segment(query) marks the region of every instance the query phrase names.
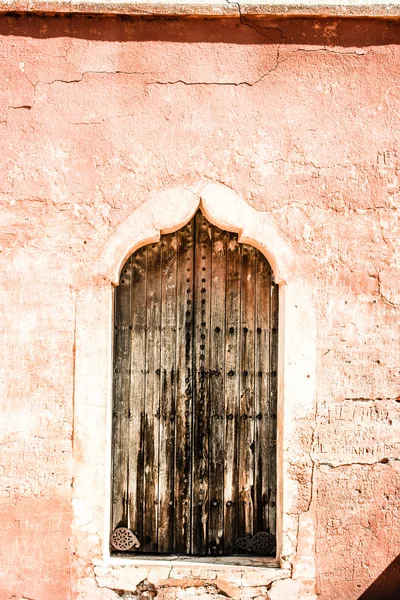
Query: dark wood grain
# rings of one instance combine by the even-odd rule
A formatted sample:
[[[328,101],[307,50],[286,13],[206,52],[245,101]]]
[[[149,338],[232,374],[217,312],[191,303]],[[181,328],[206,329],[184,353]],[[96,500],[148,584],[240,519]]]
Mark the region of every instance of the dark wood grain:
[[[146,381],[146,287],[147,261],[147,248],[145,247],[135,252],[135,257],[132,261],[131,318],[131,326],[132,330],[131,343],[129,415],[129,428],[128,432],[129,452],[128,474],[129,480],[129,527],[137,536],[141,545],[143,544],[143,507],[144,485],[144,435],[145,413]]]
[[[239,389],[240,379],[239,375],[240,359],[239,345],[240,337],[240,320],[241,304],[240,300],[241,280],[241,249],[236,234],[230,234],[227,244],[226,302],[225,357],[225,455],[224,478],[224,553],[230,554],[236,551],[236,541],[239,536],[239,474],[238,470],[239,448]]]
[[[224,396],[225,376],[225,338],[226,264],[226,251],[227,239],[225,233],[216,227],[212,227],[211,259],[211,292],[210,337],[210,363],[209,380],[210,402],[209,441],[209,529],[208,534],[209,540],[208,553],[215,555],[223,554],[224,549],[223,543],[224,527],[224,489],[225,421],[225,400]]]
[[[192,429],[193,361],[193,277],[194,259],[193,246],[194,224],[193,220],[178,232],[177,269],[177,380],[176,403],[176,426],[174,480],[175,489],[174,538],[174,552],[180,554],[191,554],[191,492],[192,470]]]
[[[146,328],[146,391],[144,437],[144,486],[143,515],[143,552],[158,552],[159,488],[159,447],[160,417],[161,342],[161,244],[152,244],[147,247],[147,275],[146,298],[147,309]]]
[[[279,305],[279,286],[273,283],[271,291],[271,316],[270,343],[270,369],[271,373],[270,384],[270,398],[269,441],[269,458],[268,462],[269,480],[269,513],[268,530],[274,535],[276,535],[277,485],[277,386],[278,356],[278,327]]]
[[[160,241],[138,250],[126,261],[115,296],[112,527],[127,526],[135,532],[141,544],[139,552],[147,553],[207,555],[238,554],[237,538],[260,531],[276,532],[276,457],[278,322],[278,286],[273,284],[270,265],[263,255],[253,247],[239,244],[237,234],[223,231],[208,222],[199,210],[193,219],[178,232],[162,235]]]
[[[131,380],[129,370],[131,346],[130,342],[131,296],[131,260],[128,260],[123,269],[120,284],[116,290],[114,343],[115,347],[114,372],[114,400],[113,423],[113,496],[112,529],[121,526],[127,526],[128,522],[128,461],[129,441],[128,437],[129,419],[129,396]]]
[[[255,321],[256,327],[255,336],[256,340],[255,349],[255,475],[254,510],[254,526],[256,531],[265,531],[269,529],[269,489],[270,433],[270,399],[271,381],[270,362],[271,358],[270,351],[271,321],[271,269],[266,260],[260,254],[257,258],[256,270]]]
[[[175,437],[176,362],[177,340],[177,233],[162,236],[161,295],[161,385],[159,448],[159,510],[158,533],[158,552],[163,553],[172,553],[174,548],[174,475]]]
[[[209,491],[209,442],[210,412],[209,389],[210,349],[210,308],[211,286],[211,226],[199,210],[195,217],[195,261],[194,284],[195,295],[194,302],[194,397],[193,434],[192,509],[192,553],[199,555],[206,554],[208,549]]]
[[[239,535],[253,534],[254,528],[253,516],[254,502],[254,375],[254,365],[255,343],[254,335],[255,313],[255,276],[256,252],[251,246],[242,245],[241,297],[240,358],[240,397],[239,420]]]

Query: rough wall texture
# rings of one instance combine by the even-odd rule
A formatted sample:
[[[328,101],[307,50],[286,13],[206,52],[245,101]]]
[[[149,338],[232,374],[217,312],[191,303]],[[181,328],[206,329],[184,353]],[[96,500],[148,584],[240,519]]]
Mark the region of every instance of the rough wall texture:
[[[318,364],[316,424],[311,462],[291,465],[298,479],[311,482],[317,503],[317,575],[320,600],[358,600],[400,553],[399,512],[399,359],[400,257],[399,253],[400,155],[399,26],[397,22],[349,20],[180,20],[9,16],[0,18],[0,80],[1,316],[0,600],[66,600],[77,596],[72,583],[81,577],[94,581],[85,594],[87,600],[119,597],[108,586],[111,575],[99,570],[96,583],[86,545],[71,537],[73,473],[72,460],[82,449],[74,447],[72,420],[74,405],[75,299],[83,282],[79,274],[94,261],[117,226],[152,193],[172,185],[185,184],[203,177],[229,185],[259,211],[267,211],[296,254],[306,257],[306,277],[313,287],[318,323]],[[240,587],[231,573],[220,580],[214,570],[212,576],[171,580],[159,571],[163,597],[295,598],[302,595],[295,580],[280,592],[281,582]],[[299,497],[292,511],[305,512],[311,497]],[[293,442],[309,445],[309,422],[302,439]]]

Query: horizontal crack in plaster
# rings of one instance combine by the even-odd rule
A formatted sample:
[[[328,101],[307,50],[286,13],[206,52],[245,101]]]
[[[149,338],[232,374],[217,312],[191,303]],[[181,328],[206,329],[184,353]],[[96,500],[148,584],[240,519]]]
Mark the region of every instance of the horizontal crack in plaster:
[[[34,83],[30,82],[35,86],[39,84],[48,85],[52,85],[55,83],[62,83],[66,84],[75,83],[80,83],[86,75],[90,74],[97,75],[120,75],[118,74],[127,75],[138,76],[155,75],[155,73],[149,72],[123,71],[119,70],[111,71],[97,71],[89,70],[82,72],[80,78],[68,79],[55,79],[51,81],[38,80]]]
[[[370,398],[361,397],[349,398],[345,398],[345,401],[358,402],[370,402],[375,403],[373,402],[387,401],[391,401],[400,402],[400,396],[398,396],[394,398],[387,398],[382,397]]]
[[[243,86],[252,87],[256,85],[277,69],[282,63],[288,61],[290,56],[281,60],[281,45],[283,37],[282,31],[277,28],[271,28],[255,25],[244,19],[241,13],[240,6],[238,3],[227,0],[228,4],[237,4],[239,12],[240,21],[243,26],[249,27],[272,42],[271,37],[264,32],[267,31],[276,31],[281,35],[276,54],[276,65],[253,81],[227,82],[201,81],[189,82],[182,79],[178,79],[173,81],[154,81],[146,82],[146,85],[173,85],[180,84],[188,86],[229,86],[238,87]],[[37,84],[48,85],[52,85],[56,83],[70,84],[83,82],[82,81],[87,74],[111,75],[118,75],[118,74],[144,77],[157,74],[152,72],[122,71],[124,70],[106,71],[97,71],[89,70],[83,72],[79,78],[69,79],[55,79],[51,81],[37,80],[35,83],[30,81],[35,88]],[[351,55],[362,56],[366,52],[358,50],[350,52],[344,52],[323,47],[316,49],[303,49],[301,48],[285,53],[290,54],[301,52],[323,52],[344,55]],[[13,108],[32,108],[34,103],[30,106],[12,107]],[[312,165],[316,168],[323,168],[316,165]]]
[[[400,461],[400,458],[394,457],[386,457],[388,458],[383,458],[379,460],[371,462],[360,462],[358,461],[343,463],[334,464],[330,462],[317,462],[318,466],[326,466],[330,468],[335,469],[343,467],[360,466],[372,466],[378,464],[387,464],[391,462],[395,462]]]
[[[261,81],[271,73],[275,71],[281,63],[286,61],[280,61],[271,69],[262,75],[256,80],[252,82],[247,81],[237,82],[202,82],[198,81],[194,82],[187,82],[183,80],[167,81],[158,81],[150,82],[146,85],[171,85],[182,84],[188,86],[231,86],[236,87],[245,86],[252,87],[257,84]]]
[[[4,124],[8,125],[8,115],[10,110],[30,110],[33,108],[34,102],[34,97],[32,103],[33,104],[20,105],[14,106],[12,105],[8,106],[4,117],[0,121],[0,123],[4,123]]]
[[[281,30],[277,28],[269,28],[252,25],[250,22],[245,21],[241,13],[240,5],[238,3],[227,0],[228,4],[237,4],[240,18],[240,23],[245,26],[249,27],[272,42],[271,38],[263,32],[269,30],[278,32],[280,36],[280,42],[279,42],[276,54],[275,65],[265,73],[263,74],[257,79],[252,82],[251,81],[231,82],[187,82],[181,79],[173,81],[159,81],[151,82],[147,85],[171,85],[180,84],[189,86],[193,85],[216,86],[229,86],[238,87],[242,86],[253,87],[273,72],[276,71],[280,64],[286,61],[289,57],[283,60],[280,60],[280,52],[281,42],[283,38],[283,35]]]
[[[33,105],[31,104],[27,104],[25,105],[13,106],[11,105],[7,108],[15,110],[22,109],[30,110],[31,109]]]
[[[324,46],[324,47],[312,49],[298,48],[299,49],[288,51],[291,53],[318,53],[318,52],[335,54],[339,55],[348,56],[352,56],[352,55],[356,56],[361,57],[367,54],[367,50],[359,49],[352,51],[344,51],[331,49]]]

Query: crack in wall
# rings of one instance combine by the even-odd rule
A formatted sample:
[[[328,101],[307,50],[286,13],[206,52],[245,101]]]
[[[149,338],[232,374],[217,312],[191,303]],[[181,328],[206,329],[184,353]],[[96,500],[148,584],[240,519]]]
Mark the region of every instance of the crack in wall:
[[[172,85],[176,84],[191,85],[197,85],[240,86],[247,86],[251,87],[260,81],[279,66],[283,61],[278,59],[278,63],[276,64],[275,68],[270,70],[254,82],[230,82],[226,83],[220,82],[187,82],[180,80],[173,82],[161,82],[161,81],[146,83],[146,85],[151,85],[155,84],[162,85]],[[40,84],[47,85],[51,85],[58,82],[67,84],[72,83],[78,83],[82,82],[86,74],[104,75],[104,76],[122,73],[129,75],[145,76],[151,74],[133,72],[113,71],[88,71],[83,73],[80,79],[74,79],[68,80],[56,79],[50,82],[38,81],[34,86]],[[310,457],[312,463],[310,497],[308,505],[308,511],[310,510],[315,490],[314,486],[315,470],[315,463],[312,457]],[[325,464],[333,468],[337,468],[343,466],[350,466],[354,464],[365,465],[370,465],[380,463],[385,464],[383,460],[372,463],[352,463],[340,465],[330,465],[327,463],[320,463],[321,465]],[[8,107],[11,109],[29,109],[33,107],[34,101],[32,106],[27,105],[15,106]],[[322,52],[330,50],[321,49],[308,51],[308,50],[299,49],[294,52]],[[311,445],[314,444],[315,430],[312,430]],[[111,117],[109,118],[125,118],[133,115],[120,115],[122,116]],[[309,163],[315,168],[331,168],[329,167],[319,167],[313,163]],[[336,54],[356,54],[352,53],[333,52]],[[171,577],[172,568],[171,566],[168,577]],[[282,159],[278,159],[286,163],[289,162]],[[103,119],[100,123],[109,119]],[[94,122],[83,123],[90,124]]]
[[[362,466],[371,466],[379,464],[388,464],[391,462],[396,462],[400,461],[400,458],[396,457],[387,457],[376,461],[368,462],[362,462],[358,461],[334,464],[333,462],[317,462],[318,466],[326,466],[332,469],[335,469],[343,467]]]
[[[147,83],[147,85],[171,85],[182,84],[188,86],[226,86],[239,87],[243,86],[252,87],[259,83],[278,68],[281,63],[286,61],[279,61],[273,68],[269,69],[266,73],[262,74],[259,78],[252,82],[248,81],[234,82],[203,82],[199,81],[193,82],[188,82],[180,79],[173,81],[156,81]]]
[[[139,76],[154,75],[157,73],[149,72],[127,71],[120,70],[104,71],[88,70],[82,72],[80,78],[68,79],[55,79],[50,81],[38,80],[35,82],[30,81],[34,87],[39,84],[46,85],[52,85],[55,83],[62,83],[66,84],[75,83],[80,83],[86,75],[94,74],[92,75],[118,75]]]
[[[259,25],[254,24],[244,17],[242,13],[241,6],[239,2],[228,0],[226,0],[228,5],[236,5],[238,9],[240,23],[244,26],[246,26],[252,29],[257,33],[268,39],[268,40],[272,42],[271,37],[264,32],[271,31],[278,32],[280,36],[280,43],[284,38],[282,30],[277,27],[266,27]]]
[[[321,48],[311,49],[301,48],[285,51],[286,58],[282,58],[281,48],[284,37],[281,29],[272,27],[266,27],[252,23],[242,15],[241,9],[239,3],[226,0],[230,4],[236,4],[238,8],[239,18],[241,25],[248,27],[264,37],[277,46],[274,66],[261,75],[253,81],[246,80],[237,82],[233,81],[224,82],[216,81],[187,81],[180,79],[163,81],[159,80],[150,81],[146,81],[144,85],[175,85],[179,84],[189,86],[198,86],[253,87],[262,81],[272,73],[276,71],[280,65],[290,59],[293,54],[304,52],[305,53],[315,53],[322,52],[345,56],[353,55],[356,56],[362,56],[366,54],[366,51],[359,49],[349,52],[330,49],[325,46]],[[8,108],[17,109],[32,109],[35,104],[36,85],[52,85],[58,83],[69,85],[67,84],[81,83],[86,75],[120,75],[144,77],[147,76],[155,76],[157,72],[126,71],[124,70],[90,70],[83,71],[79,77],[68,79],[57,78],[50,81],[41,80],[33,81],[26,75],[34,89],[33,98],[32,103],[19,106],[11,106]],[[278,32],[280,41],[276,42],[265,32],[269,31]],[[6,117],[2,122],[8,122]],[[67,53],[71,50],[70,46],[67,50]]]
[[[353,51],[347,51],[335,50],[324,46],[320,48],[310,48],[308,49],[304,48],[300,48],[290,51],[291,54],[298,53],[318,53],[318,52],[334,54],[344,56],[356,56],[361,57],[366,55],[367,51],[363,49],[357,49]]]
[[[262,589],[269,590],[274,582],[291,578],[291,571],[286,568],[275,577],[268,577],[268,581],[251,582],[248,577],[248,573],[243,571],[238,580],[237,576],[234,582],[230,581],[229,570],[224,573],[210,572],[205,573],[191,568],[186,574],[180,573],[178,577],[173,575],[173,570],[177,565],[171,565],[167,575],[156,576],[159,582],[152,583],[148,578],[151,570],[154,574],[155,566],[148,570],[145,578],[136,584],[135,576],[129,584],[124,577],[124,583],[118,584],[118,567],[111,567],[110,579],[94,574],[97,589],[106,589],[115,593],[121,598],[140,600],[145,600],[149,594],[153,597],[157,596],[160,591],[164,592],[168,590],[177,590],[181,591],[190,590],[195,590],[201,598],[206,594],[212,597],[221,597],[238,600],[237,593],[244,591],[246,598],[250,599],[259,597]],[[131,565],[134,572],[138,565]],[[232,593],[232,586],[235,591]],[[123,570],[128,567],[124,566]]]
[[[385,401],[389,401],[400,402],[400,396],[399,396],[392,398],[388,397],[384,398],[384,397],[369,398],[361,397],[347,397],[346,396],[345,401],[356,402],[367,402],[372,403]]]
[[[382,286],[381,275],[379,271],[377,271],[378,291],[379,294],[383,301],[388,305],[392,307],[398,308],[400,305],[400,303],[391,301],[385,294],[382,289]]]

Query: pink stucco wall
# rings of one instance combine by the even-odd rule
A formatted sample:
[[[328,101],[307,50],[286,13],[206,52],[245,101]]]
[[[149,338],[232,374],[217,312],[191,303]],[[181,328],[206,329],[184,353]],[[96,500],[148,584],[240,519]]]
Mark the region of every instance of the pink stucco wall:
[[[400,60],[398,21],[289,19],[269,20],[134,19],[75,17],[5,16],[0,18],[0,176],[1,350],[0,531],[0,600],[70,600],[77,577],[93,577],[89,558],[71,536],[73,475],[72,461],[82,449],[73,445],[75,304],[83,284],[81,272],[87,272],[117,226],[152,194],[169,186],[189,184],[203,177],[235,189],[253,208],[266,211],[303,265],[313,291],[317,322],[317,407],[310,463],[289,465],[296,478],[312,480],[317,512],[316,549],[318,592],[321,600],[357,600],[400,553],[399,506],[399,428],[400,186]],[[294,514],[306,512],[310,502],[310,485],[292,507]],[[117,597],[94,586],[87,600]],[[311,444],[307,433],[293,444]]]

